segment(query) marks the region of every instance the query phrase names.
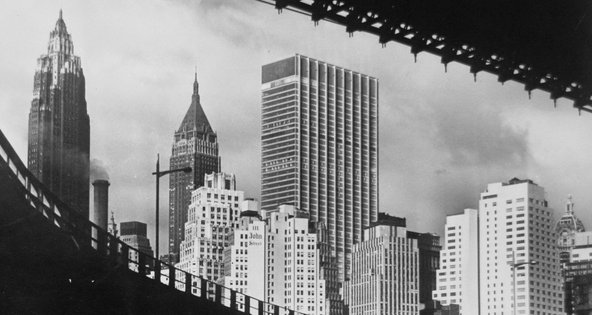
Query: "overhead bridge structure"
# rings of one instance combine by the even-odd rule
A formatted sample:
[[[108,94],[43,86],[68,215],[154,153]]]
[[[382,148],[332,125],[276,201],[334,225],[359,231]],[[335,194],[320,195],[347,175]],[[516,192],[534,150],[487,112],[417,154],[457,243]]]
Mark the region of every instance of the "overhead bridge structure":
[[[410,46],[412,55],[427,52],[441,57],[441,61],[445,66],[452,61],[468,65],[471,73],[476,77],[478,72],[485,71],[496,75],[501,83],[511,80],[522,83],[527,92],[538,89],[548,92],[554,101],[562,97],[573,100],[575,109],[592,113],[592,2],[588,0],[559,1],[555,0],[502,0],[486,1],[464,0],[256,0],[273,5],[280,11],[286,9],[309,15],[314,22],[325,20],[343,25],[350,34],[358,31],[375,34],[382,45],[392,41]]]
[[[92,223],[67,206],[43,186],[28,170],[0,130],[0,314],[185,314],[216,315],[232,314],[283,315],[301,314],[282,307],[266,303],[165,264],[132,248]],[[139,255],[129,255],[135,251]]]

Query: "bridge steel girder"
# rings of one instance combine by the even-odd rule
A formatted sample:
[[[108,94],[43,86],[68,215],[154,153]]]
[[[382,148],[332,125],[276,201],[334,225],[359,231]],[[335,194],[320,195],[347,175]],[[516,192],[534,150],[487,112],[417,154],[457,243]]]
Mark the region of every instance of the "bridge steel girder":
[[[452,61],[468,65],[475,78],[478,71],[486,71],[498,76],[499,83],[511,80],[524,84],[526,92],[538,89],[548,92],[553,100],[563,97],[574,101],[574,107],[581,111],[592,112],[592,3],[588,0],[574,0],[567,2],[551,0],[509,0],[487,1],[459,0],[257,0],[275,6],[279,11],[287,9],[309,15],[316,24],[321,19],[345,26],[348,33],[360,31],[377,35],[382,46],[391,41],[408,45],[415,56],[420,52],[428,52],[441,57],[441,61],[445,66]]]

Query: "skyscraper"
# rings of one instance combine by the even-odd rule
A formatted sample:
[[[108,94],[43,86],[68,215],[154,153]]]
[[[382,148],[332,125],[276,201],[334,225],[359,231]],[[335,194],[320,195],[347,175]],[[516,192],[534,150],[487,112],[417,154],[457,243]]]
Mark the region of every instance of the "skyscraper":
[[[479,314],[479,247],[478,210],[472,209],[465,209],[463,213],[447,216],[445,228],[445,238],[440,260],[440,269],[438,269],[437,285],[437,289],[433,291],[433,296],[435,300],[439,300],[444,306],[453,305],[458,305],[458,314],[465,315]]]
[[[345,282],[345,301],[350,314],[387,314],[420,315],[420,263],[418,239],[410,236],[406,226],[405,219],[390,216],[379,213],[379,220],[364,230],[364,241],[355,244],[352,256],[352,274],[350,280]]]
[[[228,245],[227,234],[233,229],[238,226],[240,211],[239,205],[243,202],[244,192],[236,189],[236,182],[234,174],[220,173],[205,175],[205,185],[193,191],[191,203],[188,212],[188,219],[185,225],[185,239],[181,242],[180,249],[179,262],[175,267],[209,280],[216,281],[222,276],[224,269],[224,250]]]
[[[493,183],[488,185],[486,191],[482,193],[479,203],[479,231],[480,315],[513,314],[515,308],[517,314],[530,314],[553,315],[563,314],[563,297],[559,259],[556,247],[556,239],[552,224],[553,212],[545,199],[545,189],[532,181],[514,178],[506,183]],[[511,266],[516,264],[521,264],[520,268]],[[530,261],[537,261],[532,265]]]
[[[309,220],[309,214],[290,205],[282,205],[274,211],[253,211],[252,207],[242,207],[248,210],[242,211],[239,226],[228,235],[229,245],[225,250],[225,270],[223,282],[225,286],[270,303],[279,305],[304,314],[325,315],[343,315],[343,304],[339,295],[338,270],[335,258],[326,249],[325,226]]]
[[[363,228],[376,220],[378,203],[378,79],[300,55],[262,66],[262,171],[261,210],[273,210],[281,204],[290,204],[309,213],[312,221],[324,223],[328,230],[329,243],[336,253],[341,281],[347,278],[350,262],[348,256],[351,252],[353,243],[361,241]]]
[[[53,31],[51,31],[47,52],[38,58],[34,81],[33,98],[30,109],[28,133],[28,168],[39,180],[62,200],[85,217],[89,218],[89,168],[90,128],[85,97],[85,79],[81,65],[80,57],[74,55],[74,50],[71,36],[68,32],[61,11]]]
[[[220,166],[221,162],[218,153],[217,135],[213,130],[201,106],[199,92],[199,86],[196,73],[193,85],[193,92],[191,104],[180,126],[174,135],[174,140],[170,162],[170,169],[191,167],[192,171],[188,173],[178,172],[170,174],[169,195],[169,252],[171,264],[178,262],[180,244],[184,237],[184,225],[187,220],[187,213],[191,198],[191,192],[204,185],[204,175],[214,172],[220,172]]]

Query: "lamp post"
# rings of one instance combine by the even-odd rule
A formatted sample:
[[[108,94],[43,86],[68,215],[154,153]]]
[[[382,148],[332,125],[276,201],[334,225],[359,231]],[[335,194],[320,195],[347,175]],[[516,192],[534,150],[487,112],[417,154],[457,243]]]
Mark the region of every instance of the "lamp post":
[[[156,175],[156,232],[155,230],[156,238],[156,260],[159,260],[159,179],[163,176],[171,173],[180,172],[189,173],[192,171],[192,167],[188,167],[170,170],[160,171],[159,160],[159,154],[157,154],[156,171],[151,174]]]
[[[513,314],[516,315],[517,308],[516,293],[516,268],[526,265],[534,265],[538,264],[538,261],[534,260],[516,263],[515,251],[513,249],[512,252],[512,261],[508,263],[512,269],[513,275]]]

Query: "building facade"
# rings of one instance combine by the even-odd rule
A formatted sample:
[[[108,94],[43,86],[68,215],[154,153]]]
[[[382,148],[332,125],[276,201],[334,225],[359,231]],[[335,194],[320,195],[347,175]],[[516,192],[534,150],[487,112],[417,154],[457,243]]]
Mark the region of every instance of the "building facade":
[[[129,246],[139,251],[130,250],[129,255],[130,260],[135,262],[139,262],[139,255],[138,251],[147,255],[150,257],[154,257],[154,254],[150,244],[150,241],[147,236],[147,226],[145,223],[134,221],[128,222],[120,222],[120,239]]]
[[[592,313],[592,232],[580,232],[574,234],[572,248],[570,251],[570,260],[563,265],[565,300],[565,310],[567,315],[588,315]]]
[[[227,262],[223,284],[227,287],[238,290],[250,296],[306,314],[343,314],[343,304],[339,293],[338,270],[336,259],[327,250],[326,228],[321,224],[310,221],[307,212],[297,210],[293,205],[282,205],[274,211],[243,211],[240,225],[229,237],[231,244],[227,249],[225,256]]]
[[[566,204],[566,211],[558,221],[555,226],[555,231],[557,238],[557,247],[559,251],[560,261],[563,264],[569,262],[571,250],[575,245],[575,237],[576,233],[580,233],[585,231],[585,228],[582,222],[576,216],[574,210],[574,205],[571,194]]]
[[[448,305],[440,305],[434,314],[437,315],[461,315],[460,306],[455,304],[450,304]],[[479,313],[475,313],[473,314],[477,314]]]
[[[345,282],[344,294],[346,307],[351,315],[376,314],[420,315],[420,264],[418,239],[409,237],[404,219],[393,217],[383,217],[379,214],[379,221],[364,230],[364,237],[363,241],[354,245],[352,256],[352,271],[350,280]]]
[[[68,32],[60,10],[59,18],[50,36],[47,53],[40,56],[37,61],[37,67],[34,79],[33,99],[31,104],[28,127],[28,168],[40,181],[63,201],[86,218],[89,218],[89,171],[90,127],[85,96],[85,81],[80,58],[74,54],[74,48],[71,36]]]
[[[185,224],[185,237],[180,246],[180,261],[176,266],[177,268],[216,282],[223,274],[224,268],[224,250],[228,245],[226,235],[239,225],[240,206],[244,198],[244,192],[236,189],[236,180],[234,174],[220,173],[205,175],[204,186],[193,191],[188,213],[188,220]]]
[[[218,152],[217,134],[213,130],[205,114],[200,102],[199,87],[196,73],[193,85],[193,92],[191,104],[179,128],[175,133],[170,162],[170,169],[191,167],[192,171],[188,173],[182,172],[177,172],[169,174],[169,257],[172,263],[179,262],[179,255],[180,245],[185,235],[184,228],[187,221],[187,213],[191,198],[192,191],[204,185],[204,175],[220,172],[221,162]]]
[[[229,244],[225,247],[224,258],[224,275],[220,283],[243,294],[247,294],[252,297],[264,301],[266,296],[265,292],[265,282],[262,278],[266,271],[266,243],[267,237],[266,226],[266,222],[261,215],[258,203],[254,199],[244,200],[241,206],[241,212],[238,227],[230,231],[227,236]]]
[[[261,210],[274,210],[281,204],[290,204],[309,213],[313,221],[327,225],[329,242],[336,254],[340,272],[340,280],[347,278],[346,273],[350,264],[348,256],[354,243],[361,241],[363,228],[376,220],[378,203],[378,79],[300,55],[262,66],[262,169]]]
[[[460,315],[466,315],[479,314],[479,232],[478,209],[465,209],[463,213],[447,216],[445,228],[444,242],[440,257],[440,266],[438,270],[436,290],[433,291],[433,298],[442,304],[443,310],[447,308],[452,309]]]
[[[559,259],[556,247],[556,238],[553,225],[553,210],[547,205],[544,188],[531,181],[514,178],[506,183],[493,183],[488,185],[486,191],[482,193],[479,202],[479,236],[480,304],[480,315],[489,315],[513,314],[515,306],[517,314],[531,314],[550,315],[563,314],[563,291],[561,287],[561,275]],[[514,277],[512,264],[526,264],[516,268]],[[532,261],[537,261],[536,265],[528,264]]]
[[[432,293],[436,288],[436,281],[437,271],[439,267],[440,253],[441,248],[439,235],[431,233],[420,233],[411,231],[407,231],[407,237],[417,239],[419,252],[419,272],[420,276],[419,283],[419,292],[420,296],[419,300],[421,305],[420,315],[433,315],[436,308],[436,304],[432,297]]]

